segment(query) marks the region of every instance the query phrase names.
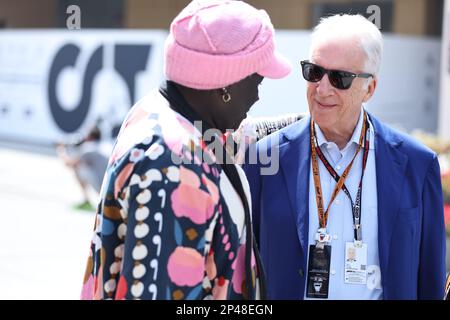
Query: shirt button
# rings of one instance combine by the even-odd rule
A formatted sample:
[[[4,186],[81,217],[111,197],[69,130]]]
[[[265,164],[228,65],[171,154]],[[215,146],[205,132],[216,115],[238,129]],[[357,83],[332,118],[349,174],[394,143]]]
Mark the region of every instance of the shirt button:
[[[336,199],[335,202],[338,206],[341,202],[339,199]]]
[[[333,235],[333,239],[336,240],[338,239],[338,237],[335,233],[335,235]]]
[[[304,276],[304,272],[303,269],[299,269],[298,274],[299,272],[300,277],[303,277]]]
[[[336,274],[336,271],[335,270],[331,270],[331,274],[334,275]]]
[[[339,166],[338,164],[336,167],[337,170],[340,170],[341,168],[340,164]]]

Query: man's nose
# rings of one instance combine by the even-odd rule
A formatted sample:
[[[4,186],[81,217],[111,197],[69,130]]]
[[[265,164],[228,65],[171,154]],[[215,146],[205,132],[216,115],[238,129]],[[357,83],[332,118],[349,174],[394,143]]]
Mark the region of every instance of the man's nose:
[[[316,87],[317,93],[321,96],[327,96],[331,94],[334,89],[334,88],[331,84],[328,77],[328,74],[325,74],[322,78],[317,84],[317,89]]]

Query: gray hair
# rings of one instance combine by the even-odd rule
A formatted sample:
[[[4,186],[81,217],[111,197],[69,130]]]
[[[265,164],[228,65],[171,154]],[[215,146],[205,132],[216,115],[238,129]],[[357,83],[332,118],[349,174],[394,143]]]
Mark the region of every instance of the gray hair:
[[[361,15],[351,15],[345,14],[343,15],[334,15],[329,17],[321,18],[319,23],[314,29],[311,37],[310,56],[316,45],[323,40],[341,38],[350,38],[355,37],[366,54],[365,71],[373,74],[377,77],[380,69],[383,46],[382,34],[374,24]]]

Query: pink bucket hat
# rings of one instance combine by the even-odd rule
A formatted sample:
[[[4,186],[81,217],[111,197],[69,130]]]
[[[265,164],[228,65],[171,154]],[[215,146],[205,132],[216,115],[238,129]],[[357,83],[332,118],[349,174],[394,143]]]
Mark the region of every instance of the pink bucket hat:
[[[243,1],[221,0],[194,0],[186,8],[181,11],[171,24],[170,32],[165,44],[165,63],[164,67],[166,78],[187,87],[204,90],[221,88],[240,81],[253,73],[257,73],[265,77],[275,79],[288,75],[291,70],[291,66],[288,60],[275,51],[274,36],[274,28],[267,13],[263,10],[258,10]]]

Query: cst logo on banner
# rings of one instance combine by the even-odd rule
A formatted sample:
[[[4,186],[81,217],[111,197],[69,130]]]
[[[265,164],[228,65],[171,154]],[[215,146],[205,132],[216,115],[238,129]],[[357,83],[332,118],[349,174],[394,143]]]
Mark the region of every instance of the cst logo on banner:
[[[59,49],[54,58],[50,69],[48,81],[48,102],[52,117],[60,129],[65,132],[70,133],[77,131],[84,122],[88,113],[91,103],[94,78],[103,69],[104,65],[103,57],[104,53],[104,46],[100,45],[94,51],[89,59],[82,78],[81,88],[81,98],[73,110],[68,110],[62,106],[57,94],[57,84],[60,74],[67,68],[73,68],[75,67],[81,51],[80,47],[74,44],[66,44]],[[146,69],[148,59],[151,49],[151,45],[126,45],[116,44],[114,47],[114,59],[113,68],[125,82],[128,92],[130,102],[135,102],[135,79],[137,73]]]
[[[164,30],[82,30],[8,30],[0,32],[0,140],[21,143],[48,146],[57,141],[73,140],[74,135],[82,135],[93,125],[98,123],[105,138],[114,138],[130,107],[153,88],[159,85],[163,77],[163,45],[168,32]]]

